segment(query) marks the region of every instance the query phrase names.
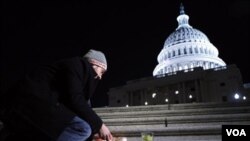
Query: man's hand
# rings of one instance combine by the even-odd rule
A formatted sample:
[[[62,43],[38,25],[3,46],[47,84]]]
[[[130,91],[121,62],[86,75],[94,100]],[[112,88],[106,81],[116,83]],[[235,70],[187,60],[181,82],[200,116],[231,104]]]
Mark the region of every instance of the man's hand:
[[[102,124],[101,128],[99,132],[100,137],[105,140],[108,141],[112,141],[113,139],[113,137],[111,133],[105,124]]]

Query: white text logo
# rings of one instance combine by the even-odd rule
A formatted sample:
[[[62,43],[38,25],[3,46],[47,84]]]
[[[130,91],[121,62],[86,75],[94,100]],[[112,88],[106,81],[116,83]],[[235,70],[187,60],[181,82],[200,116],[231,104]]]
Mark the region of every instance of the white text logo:
[[[229,136],[233,135],[234,136],[246,136],[245,130],[244,129],[238,130],[240,129],[226,129],[227,135]]]

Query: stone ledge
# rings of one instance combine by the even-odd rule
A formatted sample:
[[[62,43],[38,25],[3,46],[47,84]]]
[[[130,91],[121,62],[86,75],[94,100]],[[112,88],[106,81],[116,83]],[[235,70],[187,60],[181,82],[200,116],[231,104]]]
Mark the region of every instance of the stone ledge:
[[[174,116],[193,115],[197,115],[216,114],[221,114],[242,113],[250,113],[250,106],[246,106],[248,107],[235,107],[217,108],[211,108],[195,109],[177,110],[158,110],[154,111],[150,110],[146,111],[133,111],[133,109],[129,109],[132,111],[126,112],[119,112],[109,113],[111,112],[103,113],[99,113],[97,110],[97,114],[103,118],[103,119],[107,118],[111,119],[114,118],[127,117],[125,118],[138,117],[151,117]]]
[[[190,109],[207,108],[211,108],[218,107],[216,108],[223,107],[239,107],[250,106],[250,102],[248,101],[244,102],[218,102],[200,103],[193,103],[175,104],[155,105],[139,106],[121,107],[108,107],[94,108],[95,111],[99,113],[105,113],[110,112],[108,113],[119,112],[128,112],[132,110],[133,111],[145,111],[149,110],[149,109],[153,111],[158,110],[173,110]]]
[[[153,132],[155,136],[176,136],[193,135],[191,136],[200,135],[220,135],[221,133],[221,126],[217,126],[214,125],[210,126],[200,126],[184,127],[186,128],[180,127],[163,127],[161,126],[153,128],[145,128],[141,129],[136,128],[124,129],[110,128],[114,136],[119,137],[140,137],[141,133],[141,132],[145,132],[148,131]]]
[[[149,117],[133,118],[129,118],[109,119],[103,119],[104,123],[111,126],[120,125],[142,125],[161,124],[165,125],[166,124],[170,124],[189,123],[201,123],[218,122],[225,122],[242,121],[246,121],[250,122],[250,113],[245,113],[247,114],[228,114],[208,115],[194,115],[182,116],[162,117]]]
[[[221,135],[198,135],[194,136],[190,135],[185,135],[187,136],[156,136],[154,137],[154,141],[221,141],[222,139]],[[141,141],[141,138],[139,137],[127,137],[127,141]]]

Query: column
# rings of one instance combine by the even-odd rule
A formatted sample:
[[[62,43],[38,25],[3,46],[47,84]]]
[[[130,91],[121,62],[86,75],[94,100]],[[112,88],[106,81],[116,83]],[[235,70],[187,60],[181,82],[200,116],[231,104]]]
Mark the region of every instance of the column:
[[[202,87],[198,84],[198,80],[196,78],[195,83],[195,94],[197,98],[197,102],[204,102],[202,101],[201,92],[201,88],[199,87]]]
[[[180,103],[186,103],[186,98],[185,98],[187,94],[186,92],[185,83],[186,82],[182,82],[181,85],[181,92],[182,90],[181,95],[181,99]]]

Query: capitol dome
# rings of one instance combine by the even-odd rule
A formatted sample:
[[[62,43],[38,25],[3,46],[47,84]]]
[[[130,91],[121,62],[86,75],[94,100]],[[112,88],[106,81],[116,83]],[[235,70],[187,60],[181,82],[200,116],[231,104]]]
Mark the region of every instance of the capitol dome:
[[[194,69],[192,68],[201,67],[205,70],[219,67],[226,66],[224,61],[218,57],[219,53],[216,47],[210,42],[208,38],[205,34],[189,25],[188,20],[189,20],[189,16],[185,14],[183,4],[180,7],[180,14],[177,18],[178,26],[174,32],[169,35],[164,44],[164,46],[157,58],[159,64],[155,68],[153,72],[153,76],[159,76],[163,75],[167,73],[173,73],[184,70],[188,71]]]

